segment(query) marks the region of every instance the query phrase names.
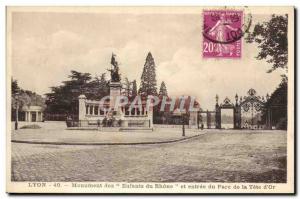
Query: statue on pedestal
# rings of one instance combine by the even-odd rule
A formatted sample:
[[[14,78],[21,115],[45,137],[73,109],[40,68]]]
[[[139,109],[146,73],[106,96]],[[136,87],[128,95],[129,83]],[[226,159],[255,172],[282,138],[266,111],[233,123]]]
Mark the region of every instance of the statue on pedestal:
[[[110,71],[111,75],[111,82],[119,82],[121,81],[121,77],[119,73],[119,65],[115,58],[116,55],[112,53],[111,62],[111,66],[112,64],[113,68],[109,69],[106,70]]]

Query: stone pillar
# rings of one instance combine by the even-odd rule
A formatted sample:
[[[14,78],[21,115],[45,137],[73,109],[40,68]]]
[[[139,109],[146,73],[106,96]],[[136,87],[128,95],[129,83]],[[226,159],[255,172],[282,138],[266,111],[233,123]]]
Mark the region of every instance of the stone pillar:
[[[85,120],[86,110],[85,111],[86,107],[86,103],[85,105],[86,97],[85,95],[81,95],[78,97],[79,103],[79,110],[78,108],[79,112],[79,120]]]
[[[148,112],[148,116],[150,124],[149,125],[150,128],[153,128],[153,108],[151,107]]]
[[[32,112],[28,111],[28,122],[31,122],[31,113]]]
[[[25,111],[25,120],[27,123],[28,119],[28,113],[29,112]]]
[[[94,115],[94,110],[95,106],[93,104],[91,107],[92,112],[91,115]]]
[[[197,111],[190,111],[189,123],[189,127],[192,127],[197,125]]]
[[[121,96],[121,83],[119,82],[110,82],[109,87],[110,85],[110,107],[112,110],[115,106],[115,102],[118,96]],[[120,110],[113,110],[118,112]],[[119,115],[119,113],[116,114]]]
[[[216,104],[216,106],[215,111],[216,111],[215,115],[215,119],[216,129],[221,129],[221,110],[218,104]]]
[[[147,106],[145,111],[147,111],[147,117],[149,120],[149,127],[152,128],[153,128],[153,108],[152,101],[151,101],[149,106],[148,108]]]
[[[40,112],[36,111],[36,122],[39,122],[39,114],[38,113]]]
[[[234,109],[234,129],[240,129],[241,127],[241,107],[237,105],[236,106]]]
[[[206,114],[207,112],[207,129],[210,129],[211,127],[211,113],[207,110]]]

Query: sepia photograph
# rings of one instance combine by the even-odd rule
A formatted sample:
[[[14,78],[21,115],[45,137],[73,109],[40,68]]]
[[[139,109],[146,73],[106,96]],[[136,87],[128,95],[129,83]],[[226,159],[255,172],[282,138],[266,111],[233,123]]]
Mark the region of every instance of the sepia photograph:
[[[236,7],[232,6],[208,7],[32,7],[8,7],[6,9],[6,47],[7,65],[6,69],[7,107],[7,192],[14,193],[294,193],[294,11],[294,7]]]

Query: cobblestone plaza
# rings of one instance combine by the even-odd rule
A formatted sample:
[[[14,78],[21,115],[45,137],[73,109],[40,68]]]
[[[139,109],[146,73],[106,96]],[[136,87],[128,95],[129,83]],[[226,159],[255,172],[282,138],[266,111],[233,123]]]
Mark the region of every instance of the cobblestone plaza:
[[[225,131],[210,130],[197,137],[184,141],[166,144],[140,145],[130,145],[122,146],[118,145],[106,146],[60,145],[38,144],[12,143],[12,170],[11,172],[13,181],[79,181],[140,182],[286,182],[286,131],[233,131],[229,130]]]

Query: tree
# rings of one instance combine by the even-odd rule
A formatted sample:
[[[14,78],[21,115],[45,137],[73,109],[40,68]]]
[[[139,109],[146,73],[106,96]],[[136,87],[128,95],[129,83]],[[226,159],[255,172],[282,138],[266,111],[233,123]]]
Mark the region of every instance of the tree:
[[[267,62],[272,64],[272,68],[266,72],[270,72],[269,73],[279,68],[287,69],[288,53],[287,26],[288,28],[288,15],[272,15],[270,21],[265,22],[261,23],[257,23],[254,27],[253,32],[249,32],[247,36],[246,41],[250,43],[254,42],[257,43],[260,50],[256,58],[259,60],[263,60],[264,58]]]
[[[132,100],[136,97],[134,96],[137,96],[137,87],[136,80],[133,80],[132,82],[126,77],[124,82],[123,85],[124,83],[123,91],[122,93],[130,99],[128,100]]]
[[[71,78],[71,81],[75,81],[74,80],[80,84],[84,84],[90,80],[91,80],[91,76],[90,73],[83,73],[72,70],[71,71],[71,75],[69,75],[69,78]]]
[[[87,83],[88,84],[84,87],[86,88],[84,94],[88,96],[92,99],[96,100],[100,100],[103,97],[109,95],[109,87],[108,82],[106,79],[106,74],[104,73],[102,74],[101,75],[99,79],[99,77],[95,77],[94,79]]]
[[[137,87],[136,80],[134,80],[131,82],[126,76],[124,83],[123,83],[124,85],[122,94],[128,97],[130,99],[128,100],[132,100],[136,97],[134,96],[137,96]]]
[[[105,77],[105,72],[99,77],[92,78],[89,73],[83,73],[76,71],[71,71],[71,75],[69,75],[69,80],[63,81],[61,86],[51,87],[51,92],[46,94],[46,105],[47,103],[46,113],[55,114],[69,114],[74,116],[78,114],[78,95],[84,94],[89,99],[95,100],[99,100],[103,97],[109,94],[109,87],[108,82]]]
[[[146,58],[145,64],[144,65],[143,72],[141,78],[141,84],[139,90],[139,94],[144,96],[153,95],[157,95],[157,86],[155,68],[155,63],[153,58],[151,52],[149,52]]]
[[[11,84],[12,89],[11,98],[12,108],[15,109],[17,104],[16,102],[18,101],[19,108],[21,108],[24,106],[29,106],[31,105],[45,107],[44,100],[44,98],[40,95],[39,95],[34,92],[27,90],[21,89],[18,85],[18,84],[17,80],[13,80],[13,78]]]
[[[132,95],[133,97],[137,96],[138,92],[137,91],[137,85],[136,80],[133,80],[132,85]]]
[[[19,88],[17,80],[15,80],[11,79],[11,83],[12,81],[11,86],[11,90],[13,95],[19,92],[20,92],[20,86]]]
[[[20,111],[23,106],[38,105],[36,104],[35,104],[31,97],[31,96],[27,95],[29,94],[22,90],[20,90],[20,92],[16,94],[16,93],[12,95],[11,102],[12,112],[14,112],[17,107],[17,103],[18,103],[19,109],[20,109]],[[35,101],[37,101],[36,99]]]
[[[287,36],[288,18],[288,14],[285,15],[272,15],[270,20],[265,22],[256,24],[254,27],[253,32],[249,32],[247,36],[246,41],[250,43],[254,42],[257,43],[260,50],[256,58],[259,60],[265,60],[269,63],[272,64],[272,68],[267,71],[269,74],[279,68],[285,69],[287,72],[288,52],[288,40]],[[266,104],[267,107],[271,108],[272,112],[272,124],[276,124],[276,128],[282,129],[286,129],[287,125],[287,78],[286,74],[283,74],[281,83],[279,85],[272,94]],[[266,109],[262,111],[263,115],[264,120],[267,114]]]
[[[281,129],[286,130],[287,128],[287,93],[288,85],[286,80],[283,80],[271,95],[269,99],[266,103],[266,108],[267,106],[270,110],[271,108],[272,115],[271,120],[272,118],[272,123],[274,126],[275,124],[277,129]],[[269,114],[265,111],[263,111],[263,118],[266,118],[266,115]]]
[[[87,84],[91,79],[91,75],[88,73],[83,73],[76,71],[72,70],[68,80],[62,82],[62,85],[54,87],[51,87],[51,92],[46,94],[46,103],[47,107],[46,110],[46,114],[69,114],[73,113],[74,114],[77,112],[76,107],[77,101],[77,97],[81,94],[86,93],[84,92],[89,90],[87,88]]]
[[[163,80],[160,86],[159,95],[160,96],[168,96],[167,89],[164,81]]]
[[[123,94],[128,97],[130,97],[132,93],[132,90],[131,83],[127,77],[124,79],[124,86],[123,90],[124,88]]]
[[[109,87],[109,82],[110,81],[106,80],[106,73],[103,73],[101,76],[99,83],[100,88],[99,89],[101,90],[100,95],[102,96],[98,96],[98,100],[99,99],[104,96],[109,95],[110,90]]]

